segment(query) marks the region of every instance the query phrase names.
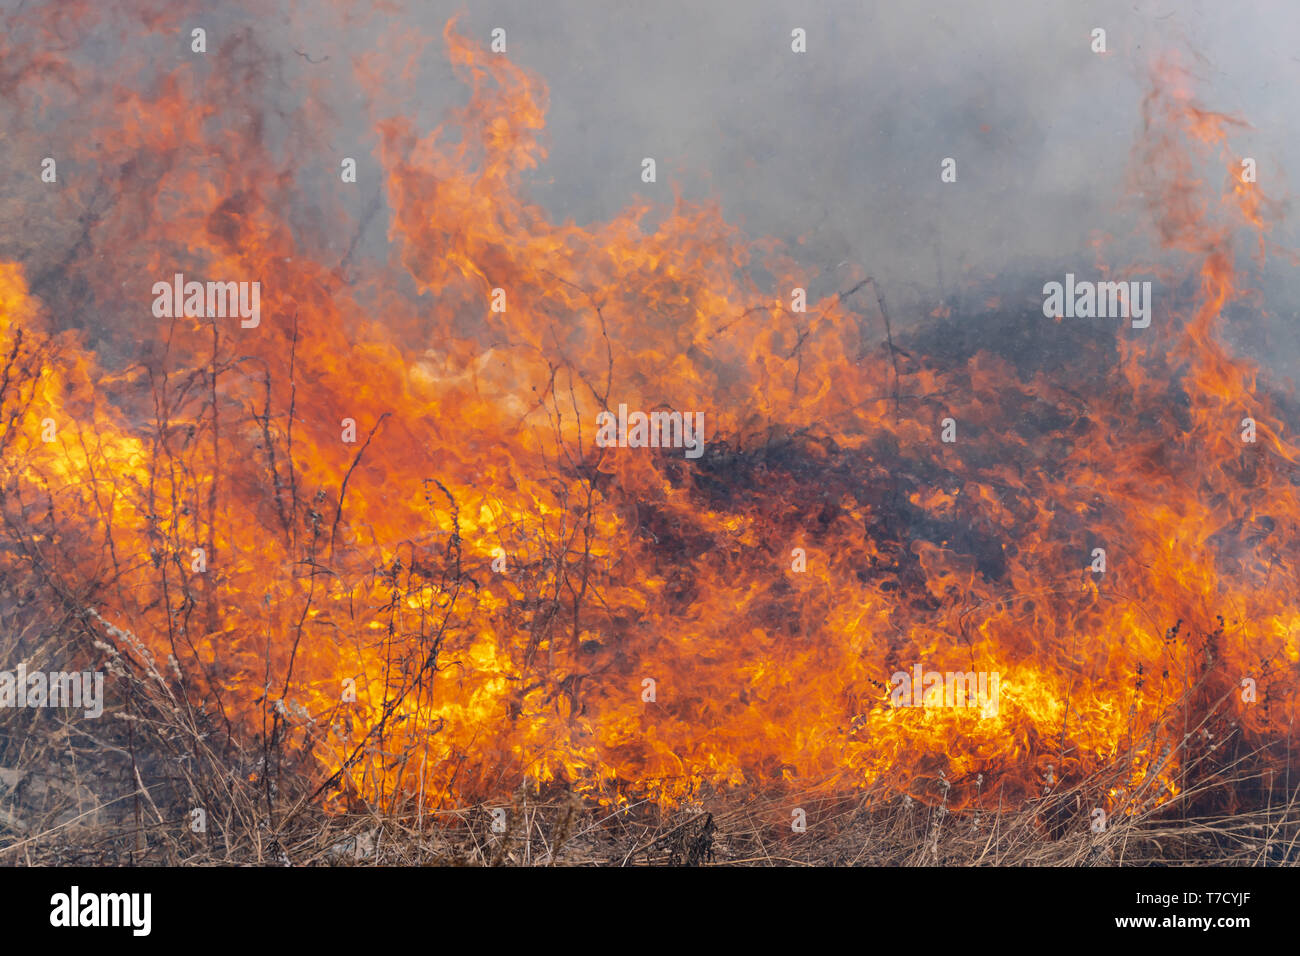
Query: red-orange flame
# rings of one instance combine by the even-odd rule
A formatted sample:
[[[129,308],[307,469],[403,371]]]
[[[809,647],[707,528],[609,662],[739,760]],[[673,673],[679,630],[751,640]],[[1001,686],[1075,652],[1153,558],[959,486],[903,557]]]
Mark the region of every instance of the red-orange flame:
[[[401,273],[312,238],[293,169],[266,144],[258,123],[231,122],[256,93],[255,65],[218,74],[179,69],[149,87],[108,90],[80,163],[103,170],[115,200],[99,205],[62,278],[89,287],[106,320],[77,334],[70,317],[50,314],[23,263],[0,269],[0,349],[16,370],[1,425],[6,513],[76,596],[158,659],[173,658],[184,690],[249,739],[272,732],[309,747],[343,792],[459,801],[557,778],[602,800],[642,791],[673,802],[707,785],[870,785],[931,794],[941,775],[958,800],[1015,798],[1128,761],[1110,796],[1123,808],[1177,794],[1190,728],[1240,735],[1253,745],[1281,739],[1295,717],[1300,611],[1296,604],[1297,449],[1255,366],[1224,349],[1215,333],[1241,288],[1231,246],[1240,226],[1263,231],[1267,206],[1254,186],[1232,177],[1221,222],[1196,173],[1205,150],[1224,151],[1232,120],[1196,106],[1175,77],[1162,72],[1147,103],[1141,173],[1163,246],[1191,262],[1200,284],[1185,315],[1164,304],[1148,331],[1120,330],[1117,358],[1100,341],[1072,371],[1020,369],[1000,354],[900,356],[880,346],[874,323],[832,296],[790,312],[788,292],[814,278],[768,243],[747,243],[714,206],[678,201],[650,228],[648,203],[594,226],[557,223],[523,197],[521,174],[543,163],[544,87],[526,72],[447,27],[445,45],[470,94],[466,106],[432,133],[386,108],[385,71],[363,61]],[[262,282],[262,323],[150,318],[147,289],[174,274]],[[708,456],[596,446],[596,414],[618,406],[704,412]],[[997,710],[891,707],[889,678],[913,668],[1000,674]],[[39,53],[28,60],[20,89],[92,83],[73,66]],[[241,36],[220,51],[230,64],[252,64],[256,46]],[[953,416],[962,436],[955,446],[939,441],[939,421]],[[1086,570],[1094,546],[1109,552],[1104,575]],[[1026,336],[1062,334],[1046,318]],[[1254,703],[1238,692],[1247,677],[1259,686]],[[1240,440],[1248,416],[1258,440]]]

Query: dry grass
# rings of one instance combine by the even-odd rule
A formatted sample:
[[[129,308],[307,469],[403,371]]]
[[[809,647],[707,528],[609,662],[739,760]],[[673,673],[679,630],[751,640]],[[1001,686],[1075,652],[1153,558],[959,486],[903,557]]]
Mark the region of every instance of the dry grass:
[[[63,574],[56,515],[18,500],[16,485],[4,485],[0,498],[0,662],[25,661],[31,670],[107,669],[107,703],[101,720],[63,709],[0,710],[0,864],[334,865],[999,865],[1289,864],[1299,859],[1300,817],[1289,769],[1290,740],[1260,751],[1245,747],[1220,700],[1205,702],[1203,682],[1195,681],[1167,711],[1178,722],[1180,744],[1157,752],[1154,735],[1130,743],[1109,768],[1083,781],[1060,782],[1047,775],[1033,793],[1002,791],[962,782],[963,807],[953,806],[956,790],[940,775],[909,797],[882,787],[860,790],[831,783],[793,793],[772,788],[700,793],[692,806],[666,808],[636,799],[610,807],[557,788],[543,793],[520,789],[509,805],[430,810],[431,801],[391,799],[383,807],[353,804],[348,813],[326,813],[319,798],[328,787],[302,736],[283,732],[277,716],[260,741],[242,740],[202,685],[188,689],[176,663],[156,660],[143,643],[96,612],[94,596],[120,569],[107,530],[105,580],[89,582]],[[6,363],[0,410],[13,423],[31,400],[33,375],[50,358],[43,343],[14,350]],[[1160,752],[1147,784],[1119,797],[1120,809],[1101,832],[1092,832],[1091,812],[1128,779],[1137,755]],[[288,481],[286,526],[297,526],[314,506]],[[1163,766],[1179,766],[1177,797],[1156,789]],[[292,460],[287,440],[269,466],[281,489],[279,462]],[[184,545],[173,521],[164,538],[174,552]],[[804,833],[791,828],[795,808],[807,815]],[[583,525],[555,547],[572,552]],[[1181,726],[1187,713],[1203,714],[1196,726]],[[195,808],[204,810],[204,828],[192,826]],[[546,627],[562,626],[562,615],[546,615]],[[278,446],[265,428],[267,455]],[[183,585],[163,577],[163,592]]]
[[[848,794],[831,786],[779,795],[733,790],[703,794],[693,805],[667,809],[643,800],[605,807],[558,788],[543,794],[521,788],[509,803],[428,812],[413,800],[329,815],[313,798],[314,769],[286,759],[268,792],[263,752],[240,748],[174,695],[167,677],[149,664],[142,651],[111,656],[117,692],[101,721],[50,709],[0,711],[0,767],[21,769],[20,779],[0,778],[0,864],[15,864],[616,866],[646,865],[951,866],[1287,865],[1300,860],[1300,808],[1273,773],[1259,770],[1267,754],[1249,752],[1173,800],[1135,810],[1093,833],[1090,810],[1111,782],[1104,774],[1069,788],[1046,783],[1040,796],[1001,808],[991,793],[983,809],[949,809],[943,779],[925,801],[878,788]],[[68,633],[96,622],[70,615],[53,622],[25,601],[4,616],[5,658],[22,642],[37,642],[25,655],[33,668],[78,658],[76,647],[42,634]],[[1211,810],[1253,793],[1262,806],[1243,812]],[[189,813],[194,806],[206,809],[206,832],[193,832]],[[791,824],[796,807],[806,814],[806,831],[796,833]]]

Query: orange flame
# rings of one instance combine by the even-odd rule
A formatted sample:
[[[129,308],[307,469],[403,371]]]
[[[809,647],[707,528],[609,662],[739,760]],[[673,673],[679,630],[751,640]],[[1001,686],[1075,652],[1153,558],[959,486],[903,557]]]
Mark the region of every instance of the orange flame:
[[[319,238],[333,209],[310,218],[294,170],[238,112],[254,100],[256,64],[220,75],[180,69],[146,89],[109,90],[82,160],[117,177],[111,205],[72,187],[94,216],[63,277],[90,288],[106,319],[81,331],[43,302],[26,263],[0,268],[0,348],[12,367],[0,426],[6,518],[77,599],[159,660],[172,659],[185,693],[249,740],[270,735],[306,746],[341,794],[461,801],[557,780],[604,801],[643,792],[672,803],[709,786],[870,786],[930,795],[939,779],[955,801],[1014,800],[1126,761],[1110,800],[1166,800],[1180,790],[1188,727],[1279,741],[1295,716],[1300,617],[1295,595],[1300,516],[1294,492],[1298,451],[1255,366],[1229,353],[1214,334],[1240,292],[1231,239],[1240,226],[1263,232],[1269,207],[1254,187],[1233,178],[1218,222],[1195,170],[1206,150],[1225,150],[1231,119],[1196,107],[1177,76],[1162,74],[1147,104],[1140,168],[1163,247],[1191,262],[1200,280],[1186,315],[1165,308],[1150,329],[1080,353],[1075,370],[1021,369],[1001,354],[909,356],[880,346],[873,322],[834,295],[791,313],[787,291],[814,278],[770,243],[746,242],[712,204],[634,205],[605,224],[556,223],[523,197],[523,173],[541,165],[546,91],[532,75],[461,37],[450,23],[443,39],[469,94],[467,105],[431,133],[386,109],[382,64],[356,64],[371,98],[399,271]],[[261,327],[218,319],[151,319],[145,291],[174,273],[263,283]],[[596,413],[618,406],[706,412],[708,455],[597,447]],[[997,710],[891,707],[888,681],[919,662],[928,670],[1000,674]],[[72,65],[40,54],[21,73],[25,96],[65,83],[95,89]],[[256,47],[241,36],[220,51],[231,63],[252,63]],[[961,443],[940,443],[936,424],[949,414],[961,423]],[[1104,575],[1086,570],[1094,546],[1111,556]],[[1244,677],[1258,682],[1258,703],[1237,693]],[[1256,421],[1257,442],[1240,441],[1242,418]],[[1055,336],[1063,327],[1046,319],[1029,334]]]

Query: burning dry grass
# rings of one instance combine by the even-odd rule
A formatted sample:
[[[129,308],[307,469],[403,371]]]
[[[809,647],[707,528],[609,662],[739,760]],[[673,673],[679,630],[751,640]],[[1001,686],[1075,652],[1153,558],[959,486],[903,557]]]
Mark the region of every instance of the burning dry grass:
[[[125,692],[102,729],[76,720],[53,722],[48,712],[6,716],[0,726],[0,763],[44,768],[38,785],[28,775],[0,798],[0,862],[11,864],[113,864],[334,866],[403,865],[561,866],[724,865],[951,866],[1287,865],[1300,861],[1300,812],[1293,789],[1275,770],[1258,770],[1268,754],[1244,753],[1211,781],[1188,786],[1176,802],[1143,808],[1110,820],[1098,833],[1093,807],[1126,771],[1125,759],[1107,772],[1068,788],[1048,784],[1029,802],[983,810],[949,810],[942,776],[927,801],[900,796],[882,787],[849,794],[828,787],[764,796],[742,789],[712,792],[672,809],[641,799],[617,807],[597,806],[555,786],[542,795],[525,786],[501,804],[435,809],[409,798],[333,814],[323,810],[304,773],[263,774],[267,754],[236,747],[215,728],[200,728],[159,673],[121,668],[117,686]],[[1261,796],[1259,810],[1213,813],[1210,808],[1234,803],[1248,790]],[[190,812],[197,805],[208,809],[206,832],[193,833]],[[806,829],[798,833],[791,825],[795,809],[806,816]]]
[[[1179,860],[1290,862],[1296,834],[1290,765],[1300,634],[1295,598],[1300,450],[1286,438],[1300,414],[1215,336],[1244,289],[1231,256],[1235,229],[1262,229],[1255,198],[1232,191],[1219,223],[1199,201],[1199,169],[1231,158],[1223,121],[1156,76],[1143,148],[1189,159],[1163,166],[1139,149],[1141,187],[1154,203],[1170,303],[1141,339],[1014,313],[896,336],[879,290],[865,280],[794,309],[815,272],[740,236],[714,206],[678,202],[651,228],[637,203],[603,225],[556,224],[526,197],[522,174],[543,161],[544,85],[448,27],[444,44],[470,95],[448,125],[428,134],[362,63],[391,225],[384,257],[343,259],[283,214],[311,204],[288,158],[259,134],[283,97],[252,34],[232,35],[220,55],[239,70],[179,70],[133,89],[101,84],[102,65],[24,59],[45,26],[34,14],[10,40],[17,138],[50,83],[78,89],[75,108],[113,131],[66,195],[88,212],[64,250],[18,250],[0,268],[0,612],[12,617],[6,659],[108,669],[110,706],[95,724],[44,710],[0,713],[6,808],[3,858],[163,862],[589,862],[1134,863]],[[200,315],[157,317],[122,288],[178,274],[261,281],[263,321],[248,329]],[[891,709],[883,682],[911,665],[1001,672],[1006,699],[996,715]],[[708,411],[708,449],[700,459],[594,445],[596,415],[620,406]],[[1111,568],[1094,577],[1085,556],[1109,547]],[[293,121],[329,139],[309,105]],[[936,440],[943,420],[960,421],[960,442]],[[486,312],[499,288],[510,309]]]
[[[338,718],[318,714],[304,724],[284,704],[291,681],[267,659],[259,735],[228,715],[219,657],[207,668],[183,668],[98,609],[133,577],[111,521],[105,520],[97,576],[87,576],[68,531],[80,526],[60,511],[57,495],[32,498],[12,473],[4,491],[0,551],[1,658],[39,668],[103,667],[110,675],[110,702],[101,721],[50,709],[0,710],[0,862],[316,865],[391,864],[564,865],[840,864],[845,865],[1099,865],[1233,862],[1253,865],[1295,862],[1300,819],[1289,771],[1291,740],[1251,746],[1234,717],[1235,682],[1225,687],[1217,663],[1223,628],[1197,633],[1173,623],[1164,644],[1184,648],[1182,690],[1145,724],[1133,724],[1111,760],[1081,777],[1064,721],[1058,739],[1041,739],[1036,767],[948,779],[941,754],[920,761],[906,789],[895,780],[851,788],[831,777],[814,790],[781,774],[737,786],[656,778],[648,796],[638,780],[621,780],[611,802],[558,783],[512,784],[510,764],[493,768],[491,755],[465,750],[458,759],[478,763],[476,788],[514,794],[511,801],[463,806],[454,771],[439,792],[392,786],[387,779],[429,780],[423,769],[439,726],[422,735],[388,734],[388,720],[451,662],[443,646],[452,613],[423,622],[419,660],[403,660],[401,619],[379,641],[388,666],[405,669],[379,719],[365,726],[331,773],[324,771],[311,726]],[[701,462],[701,484],[717,508],[780,494],[797,502],[801,487],[838,483],[863,500],[889,504],[862,534],[879,545],[917,534],[950,539],[1000,574],[997,550],[955,519],[942,523],[909,504],[921,488],[956,481],[955,472],[923,459],[905,460],[886,478],[869,476],[860,459],[826,444],[812,453],[796,434],[748,452],[721,447]],[[435,477],[424,488],[450,510],[454,534],[440,553],[426,552],[420,567],[377,569],[396,608],[436,580],[450,610],[481,571],[462,562],[457,500]],[[301,598],[298,635],[312,605],[316,575],[327,574],[339,512],[287,485],[280,489],[289,520],[311,532],[307,560],[285,566]],[[519,568],[520,580],[534,580],[534,598],[514,606],[536,628],[568,627],[565,604],[539,596],[576,538],[518,548],[535,559]],[[40,369],[56,362],[52,342],[16,343],[5,369],[0,408],[12,422],[27,412],[39,391]],[[151,561],[179,635],[220,620],[203,588],[166,558]],[[903,344],[907,374],[920,374],[910,355],[960,356],[987,339],[1007,341],[1001,318],[964,346],[942,332],[922,332]],[[669,562],[698,531],[646,507],[639,520]],[[155,474],[193,471],[193,461],[168,451],[168,426],[157,424]],[[1074,362],[1104,363],[1108,345],[1080,339],[1067,351]],[[258,414],[268,460],[291,457]],[[793,505],[774,518],[796,527],[816,522]],[[1042,353],[1018,374],[1029,378],[1057,359]],[[165,548],[183,555],[186,542],[173,524]],[[921,573],[899,561],[899,580]],[[801,833],[790,825],[797,810],[807,823]]]
[[[395,752],[379,732],[363,738],[336,773],[324,777],[308,737],[280,729],[272,703],[263,703],[265,734],[253,744],[216,708],[201,705],[219,687],[188,688],[174,660],[158,661],[146,644],[95,609],[95,594],[111,593],[113,568],[99,581],[69,578],[51,553],[57,514],[5,508],[0,557],[1,658],[39,668],[101,666],[110,673],[110,698],[102,721],[52,709],[0,710],[0,862],[306,865],[1006,865],[1287,864],[1299,861],[1300,813],[1289,768],[1290,740],[1251,749],[1231,719],[1231,689],[1210,701],[1213,654],[1201,654],[1202,668],[1143,734],[1085,779],[1057,780],[1070,755],[1042,765],[1037,792],[1026,795],[1018,782],[1008,792],[982,774],[963,783],[962,807],[949,803],[954,790],[938,759],[905,797],[889,784],[849,790],[829,779],[820,786],[697,786],[689,798],[662,803],[629,790],[612,804],[595,802],[561,784],[516,786],[511,800],[457,807],[453,789],[427,794],[380,787],[378,800],[348,789],[345,782],[427,760],[427,745],[402,737]],[[754,464],[732,452],[710,460],[721,494],[748,494]],[[1133,768],[1154,751],[1159,757],[1132,792]],[[443,666],[435,628],[426,664],[431,673]],[[779,463],[784,445],[763,449],[766,474]],[[1165,767],[1176,768],[1177,797],[1167,797]],[[341,788],[344,800],[325,807],[321,798]],[[809,468],[807,456],[797,455],[789,467]],[[805,828],[791,827],[797,812]]]

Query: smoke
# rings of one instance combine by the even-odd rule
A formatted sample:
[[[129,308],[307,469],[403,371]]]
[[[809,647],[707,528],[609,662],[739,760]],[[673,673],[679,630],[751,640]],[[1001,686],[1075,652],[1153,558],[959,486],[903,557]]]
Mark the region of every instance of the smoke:
[[[855,270],[877,277],[905,326],[945,304],[967,315],[996,294],[1000,306],[1038,308],[1043,281],[1105,261],[1116,267],[1151,259],[1153,240],[1142,206],[1125,190],[1152,61],[1166,50],[1180,50],[1201,102],[1249,121],[1233,144],[1259,162],[1261,189],[1278,198],[1288,195],[1286,171],[1300,166],[1300,138],[1290,117],[1300,60],[1285,40],[1300,31],[1300,9],[1284,1],[1240,7],[1197,0],[1118,0],[1082,5],[1067,0],[884,4],[750,0],[630,2],[479,0],[472,5],[423,0],[417,3],[244,5],[105,9],[82,35],[65,30],[72,56],[93,65],[104,92],[121,77],[233,68],[218,59],[224,42],[249,33],[267,55],[256,67],[265,108],[265,138],[308,183],[315,167],[328,174],[341,155],[357,156],[361,186],[338,207],[354,222],[368,222],[358,243],[327,208],[294,211],[297,229],[312,229],[342,258],[352,246],[383,259],[387,227],[369,96],[354,67],[378,81],[388,102],[430,129],[466,94],[443,55],[440,30],[448,18],[459,15],[460,30],[487,43],[493,28],[506,30],[509,58],[543,77],[550,91],[545,137],[550,158],[529,177],[529,193],[558,219],[601,222],[637,200],[670,204],[677,187],[690,199],[717,199],[726,217],[754,236],[776,236],[817,276],[807,283],[814,297],[845,288]],[[1273,307],[1262,331],[1242,336],[1253,349],[1290,359],[1300,353],[1289,304],[1300,290],[1287,269],[1268,266],[1261,279]],[[209,30],[212,53],[197,65],[187,51],[187,31],[198,24]],[[317,142],[299,134],[312,119],[330,124]],[[644,157],[656,158],[658,183],[640,181]],[[940,162],[956,159],[957,182],[940,182]],[[807,31],[807,53],[791,52],[793,28]],[[1093,29],[1106,30],[1107,53],[1092,52]],[[411,55],[409,62],[377,51],[395,46]],[[65,245],[77,237],[64,209]],[[1289,225],[1273,238],[1294,247]],[[5,16],[31,15],[10,1]]]
[[[485,39],[495,26],[507,30],[510,57],[542,74],[551,90],[547,140],[552,153],[531,191],[555,214],[581,223],[608,218],[638,195],[667,201],[675,179],[690,197],[717,197],[729,220],[796,245],[802,260],[824,271],[820,292],[841,288],[835,273],[856,264],[879,279],[900,307],[919,312],[996,281],[998,291],[1039,297],[1043,275],[1096,262],[1098,239],[1113,264],[1150,255],[1143,211],[1126,196],[1125,179],[1155,56],[1181,50],[1203,102],[1252,123],[1238,138],[1241,151],[1258,157],[1265,191],[1285,195],[1285,171],[1300,164],[1300,139],[1288,117],[1300,60],[1283,40],[1300,26],[1300,11],[1282,2],[1240,7],[1204,2],[1016,2],[872,4],[750,0],[587,3],[575,0],[537,5],[485,0],[463,17],[463,29]],[[404,14],[432,34],[456,6],[421,3]],[[640,160],[654,156],[663,172],[655,187],[639,182]],[[958,183],[940,183],[939,164],[945,156],[957,159]],[[790,30],[807,30],[808,53],[791,53]],[[1106,29],[1107,53],[1091,51],[1091,30]],[[427,104],[448,92],[439,85],[420,87]]]

